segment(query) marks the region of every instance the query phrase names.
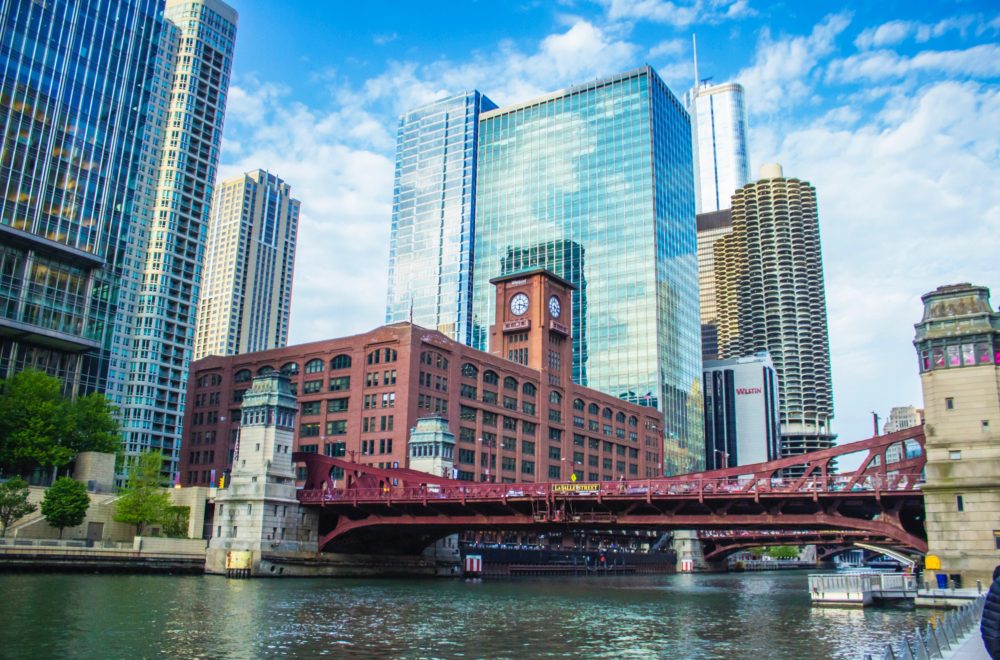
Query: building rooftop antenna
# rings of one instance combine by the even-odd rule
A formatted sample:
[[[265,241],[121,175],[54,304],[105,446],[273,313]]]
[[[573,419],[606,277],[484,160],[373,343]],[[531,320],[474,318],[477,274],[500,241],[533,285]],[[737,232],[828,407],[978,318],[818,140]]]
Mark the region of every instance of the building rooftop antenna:
[[[696,96],[699,88],[699,74],[698,70],[697,49],[696,34],[692,33],[693,58],[694,64],[694,79],[695,84],[694,86],[695,94]]]

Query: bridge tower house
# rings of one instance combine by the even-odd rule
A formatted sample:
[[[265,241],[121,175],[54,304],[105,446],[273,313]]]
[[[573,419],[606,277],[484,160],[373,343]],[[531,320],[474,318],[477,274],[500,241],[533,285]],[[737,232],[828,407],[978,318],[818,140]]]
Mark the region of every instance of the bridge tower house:
[[[266,560],[268,555],[318,551],[316,515],[299,506],[296,496],[295,475],[292,462],[293,436],[298,404],[287,376],[279,372],[272,372],[255,378],[242,403],[240,434],[233,460],[232,476],[228,487],[219,491],[215,504],[215,523],[206,561],[207,572],[249,575],[270,575],[273,564]],[[275,567],[275,573],[283,569]]]
[[[917,351],[924,399],[927,460],[924,492],[929,553],[940,558],[940,573],[962,576],[963,586],[973,586],[976,579],[988,585],[994,567],[1000,563],[1000,313],[991,310],[987,287],[957,284],[940,287],[922,296],[924,305],[923,318],[916,325],[915,347]]]
[[[416,424],[410,431],[408,446],[409,468],[440,477],[453,478],[455,435],[450,432],[447,420],[439,416],[429,416],[417,420]],[[443,576],[459,574],[461,559],[458,534],[452,534],[444,538],[440,539],[424,550],[423,557],[434,562],[435,574]]]

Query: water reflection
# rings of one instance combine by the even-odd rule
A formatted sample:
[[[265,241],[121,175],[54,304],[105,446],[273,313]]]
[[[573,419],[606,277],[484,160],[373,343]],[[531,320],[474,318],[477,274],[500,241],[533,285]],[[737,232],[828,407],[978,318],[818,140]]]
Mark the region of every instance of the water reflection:
[[[467,582],[430,580],[268,580],[232,581],[216,577],[85,576],[73,575],[0,575],[0,648],[4,657],[72,656],[77,657],[248,657],[336,655],[346,657],[555,657],[746,658],[855,658],[927,620],[927,613],[910,609],[835,609],[810,607],[805,573],[756,573],[740,575],[690,575]]]

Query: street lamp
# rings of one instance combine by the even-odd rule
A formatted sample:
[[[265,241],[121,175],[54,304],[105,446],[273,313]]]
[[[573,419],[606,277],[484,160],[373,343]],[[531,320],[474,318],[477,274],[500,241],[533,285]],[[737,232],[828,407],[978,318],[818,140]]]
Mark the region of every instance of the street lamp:
[[[565,470],[565,466],[571,459],[565,457],[560,458],[562,466],[561,474],[564,474]],[[575,466],[583,466],[582,462],[578,461],[573,461],[571,465],[572,465],[571,474],[575,472]]]
[[[490,466],[492,462],[492,456],[493,458],[492,450],[496,443],[495,439],[485,439],[481,437],[478,440],[481,445],[487,449],[487,460],[485,468],[485,472],[486,482],[491,482],[490,473]],[[495,484],[495,474],[493,480]]]
[[[714,453],[721,455],[723,460],[723,467],[729,467],[728,464],[729,453],[717,449],[713,449]]]

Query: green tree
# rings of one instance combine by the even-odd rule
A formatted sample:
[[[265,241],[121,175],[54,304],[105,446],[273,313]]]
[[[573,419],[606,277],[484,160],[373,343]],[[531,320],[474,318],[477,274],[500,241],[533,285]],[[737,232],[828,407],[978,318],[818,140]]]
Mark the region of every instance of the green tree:
[[[772,546],[765,549],[766,554],[771,557],[777,559],[797,559],[799,555],[799,550],[793,546]]]
[[[61,467],[70,461],[75,454],[74,450],[62,441],[69,432],[69,418],[67,401],[62,397],[60,380],[34,369],[27,369],[0,383],[0,464],[17,473],[24,474],[37,467]]]
[[[36,505],[28,502],[29,490],[27,482],[18,477],[9,480],[4,483],[0,483],[0,526],[0,538],[5,537],[8,528],[11,523],[36,510]]]
[[[116,453],[120,444],[119,425],[114,416],[114,408],[101,393],[92,393],[79,398],[69,406],[69,425],[66,443],[76,453],[88,451],[107,453]]]
[[[61,477],[47,490],[41,504],[42,513],[49,525],[59,529],[61,539],[65,527],[72,527],[82,524],[90,504],[85,485],[69,477]]]
[[[147,524],[163,522],[171,503],[169,493],[163,490],[161,483],[161,469],[164,458],[162,452],[156,451],[144,454],[140,457],[137,465],[132,466],[126,486],[118,500],[114,520],[136,526],[136,535],[141,535]]]
[[[187,538],[190,515],[190,507],[177,505],[179,506],[168,506],[165,513],[163,521],[163,532],[165,536],[172,538]]]

